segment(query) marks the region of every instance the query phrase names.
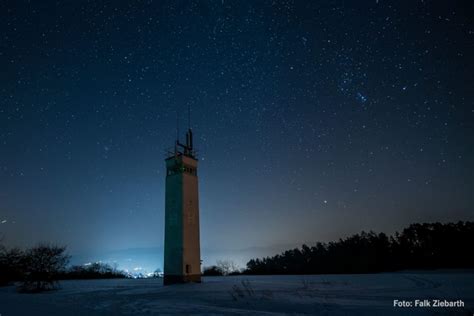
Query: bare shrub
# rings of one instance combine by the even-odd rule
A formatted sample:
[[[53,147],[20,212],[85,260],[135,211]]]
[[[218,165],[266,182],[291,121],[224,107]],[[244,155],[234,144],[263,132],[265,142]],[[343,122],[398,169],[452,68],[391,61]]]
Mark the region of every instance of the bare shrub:
[[[109,264],[98,262],[87,265],[77,266],[73,266],[65,273],[62,276],[63,279],[98,279],[121,278],[125,278],[126,276],[125,272],[118,270],[116,265],[111,267]]]
[[[16,248],[11,249],[7,250],[5,247],[0,247],[0,286],[8,285],[15,281],[21,280],[23,274],[22,273],[23,253],[20,249]]]
[[[238,285],[234,285],[232,288],[232,292],[238,297],[243,298],[245,297],[245,293],[244,292]]]
[[[252,285],[249,280],[241,280],[242,286],[245,290],[248,296],[250,297],[254,296],[255,293]]]
[[[237,285],[238,284],[233,285],[232,289],[230,292],[231,295],[234,300],[238,300],[240,298],[242,299],[246,297],[253,297],[255,296],[255,292],[251,283],[247,280],[242,280],[241,282],[241,286]]]
[[[70,257],[65,253],[66,247],[42,244],[30,249],[25,252],[23,262],[23,281],[19,288],[20,292],[32,293],[55,289],[58,288],[58,277],[65,269]]]
[[[223,274],[221,269],[216,266],[212,266],[208,267],[204,267],[203,270],[203,276],[222,276]]]
[[[216,265],[217,269],[221,271],[222,275],[228,275],[235,272],[239,271],[239,269],[237,265],[231,260],[218,260]]]

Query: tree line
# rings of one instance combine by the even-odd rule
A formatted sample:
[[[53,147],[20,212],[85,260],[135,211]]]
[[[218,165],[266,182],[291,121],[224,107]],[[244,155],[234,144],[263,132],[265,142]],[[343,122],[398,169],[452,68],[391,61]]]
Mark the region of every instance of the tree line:
[[[304,245],[300,248],[296,248],[271,257],[250,260],[242,272],[231,260],[218,261],[217,265],[204,268],[203,275],[270,274],[316,274],[339,273],[368,273],[385,272],[410,269],[474,269],[474,253],[467,248],[474,243],[474,222],[436,223],[413,224],[390,237],[383,233],[363,232],[334,242],[324,243],[319,242],[311,247]],[[39,292],[58,288],[58,280],[71,279],[126,278],[126,274],[109,265],[101,263],[68,267],[70,257],[66,252],[66,247],[44,244],[25,250],[16,248],[10,249],[0,246],[0,286],[18,282],[18,289],[22,292]]]
[[[218,276],[237,275],[242,274],[242,273],[238,266],[231,260],[218,260],[216,264],[217,265],[207,266],[209,267],[204,267],[202,273],[203,276]]]
[[[243,274],[314,274],[367,273],[385,272],[409,269],[474,269],[474,253],[467,248],[474,243],[474,222],[460,222],[456,223],[433,223],[413,224],[392,236],[388,236],[384,233],[362,232],[334,242],[324,243],[319,242],[311,247],[303,244],[301,248],[296,248],[271,257],[250,260]]]
[[[0,286],[9,285],[17,282],[19,292],[41,292],[58,288],[58,280],[65,279],[125,278],[126,274],[107,264],[101,263],[94,263],[84,266],[74,266],[68,267],[70,257],[66,252],[66,247],[54,245],[40,244],[40,245],[24,250],[17,248],[8,249],[0,245]]]

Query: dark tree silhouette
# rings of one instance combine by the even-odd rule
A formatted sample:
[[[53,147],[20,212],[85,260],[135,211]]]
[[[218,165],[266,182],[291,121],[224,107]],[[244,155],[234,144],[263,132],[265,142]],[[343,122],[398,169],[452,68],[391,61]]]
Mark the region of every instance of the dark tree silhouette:
[[[89,265],[73,266],[63,273],[61,274],[60,279],[100,279],[121,278],[125,278],[126,274],[122,271],[120,271],[113,267],[109,265],[104,263],[97,262]]]
[[[231,260],[218,260],[216,263],[216,267],[221,271],[222,275],[229,275],[238,272],[239,270],[238,266]]]
[[[205,267],[203,270],[203,276],[222,276],[223,274],[222,270],[219,267],[215,266],[211,266],[209,267]]]
[[[474,222],[459,222],[446,224],[436,223],[413,224],[406,228],[402,232],[390,237],[383,233],[363,232],[335,242],[319,243],[312,247],[306,245],[271,257],[250,260],[247,264],[247,270],[243,273],[252,274],[310,274],[333,273],[369,273],[407,269],[474,268],[474,254],[466,249],[466,245],[474,243]]]
[[[65,271],[67,265],[70,257],[65,253],[66,247],[42,244],[30,249],[25,252],[22,260],[23,276],[23,281],[19,288],[20,292],[39,292],[54,289],[58,287],[58,278],[61,273]]]
[[[0,245],[0,286],[9,285],[14,281],[21,280],[23,273],[22,269],[24,254],[19,248],[15,248],[8,250],[4,247]]]

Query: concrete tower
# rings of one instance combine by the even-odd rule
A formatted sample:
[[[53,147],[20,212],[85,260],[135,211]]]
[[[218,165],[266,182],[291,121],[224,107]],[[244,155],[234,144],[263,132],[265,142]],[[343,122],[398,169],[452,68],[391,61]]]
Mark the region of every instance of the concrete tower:
[[[193,135],[190,128],[186,134],[186,144],[184,145],[177,140],[175,146],[174,152],[169,152],[165,161],[167,170],[166,179],[165,210],[165,239],[164,262],[164,285],[176,283],[191,282],[201,282],[199,216],[198,184],[197,169],[198,161],[195,156],[193,148]]]

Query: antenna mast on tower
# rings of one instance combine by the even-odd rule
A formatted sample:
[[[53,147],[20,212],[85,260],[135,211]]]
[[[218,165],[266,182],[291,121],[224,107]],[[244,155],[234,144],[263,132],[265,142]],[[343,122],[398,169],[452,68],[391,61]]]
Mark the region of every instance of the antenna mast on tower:
[[[191,130],[191,112],[190,105],[188,102],[188,130]]]
[[[176,114],[176,141],[179,142],[179,112],[177,109]]]
[[[191,127],[191,111],[189,103],[188,104],[188,130],[186,133],[186,137],[185,142],[184,144],[180,142],[180,138],[179,119],[180,119],[179,114],[179,110],[177,110],[176,127],[176,138],[175,145],[174,156],[181,154],[181,153],[190,157],[195,158],[195,154],[196,154],[193,149],[193,133]],[[179,148],[182,148],[182,152],[181,152]]]

